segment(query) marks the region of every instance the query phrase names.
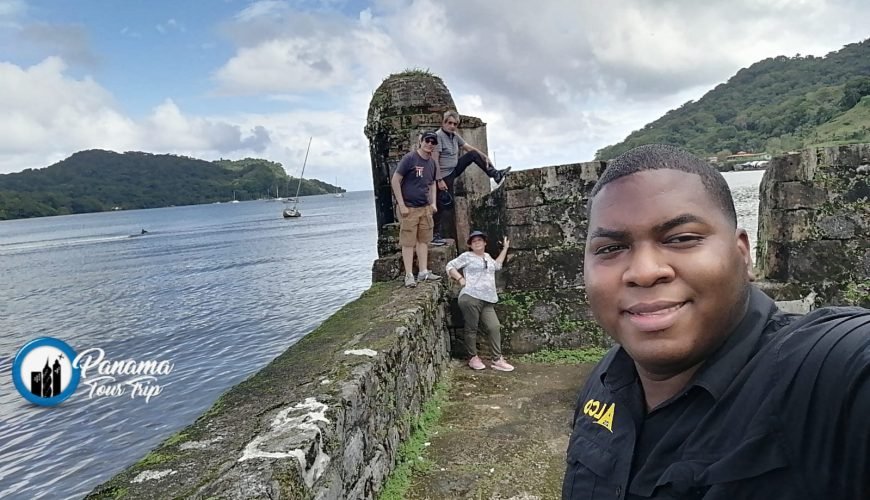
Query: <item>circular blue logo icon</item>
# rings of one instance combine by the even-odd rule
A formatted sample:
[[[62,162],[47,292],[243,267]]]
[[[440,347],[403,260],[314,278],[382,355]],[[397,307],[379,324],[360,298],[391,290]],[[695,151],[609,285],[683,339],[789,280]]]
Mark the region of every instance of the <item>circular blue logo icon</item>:
[[[50,337],[42,337],[31,341],[24,345],[17,353],[12,368],[12,375],[14,384],[19,393],[26,399],[32,403],[43,406],[54,406],[66,400],[76,389],[80,380],[80,368],[73,367],[73,362],[77,354],[66,342]]]

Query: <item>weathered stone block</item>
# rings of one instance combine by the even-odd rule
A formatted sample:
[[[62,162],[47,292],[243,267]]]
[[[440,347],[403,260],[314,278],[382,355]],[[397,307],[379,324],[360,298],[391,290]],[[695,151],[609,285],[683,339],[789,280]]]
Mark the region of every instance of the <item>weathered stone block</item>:
[[[775,209],[769,211],[762,224],[759,225],[759,239],[762,240],[782,243],[815,239],[816,235],[814,222],[815,210],[785,210]]]
[[[787,281],[789,278],[789,269],[788,265],[789,251],[788,243],[777,242],[766,240],[761,240],[757,246],[757,262],[756,266],[759,274],[759,279],[766,279],[782,281]]]
[[[559,224],[563,229],[568,226],[582,226],[584,229],[583,233],[585,238],[585,229],[587,225],[585,204],[581,202],[579,203],[554,203],[532,207],[524,207],[513,209],[506,209],[504,223],[509,226],[516,226],[531,225],[548,222],[553,222]],[[572,231],[564,231],[567,233]]]
[[[572,348],[611,345],[611,341],[595,322],[589,309],[583,288],[577,288],[508,292],[502,294],[500,302],[494,306],[503,326],[503,346],[507,346],[508,352],[516,354],[532,352],[545,348]]]
[[[544,203],[544,199],[540,188],[536,186],[530,186],[525,188],[507,191],[505,194],[506,198],[506,209],[543,205]]]
[[[795,182],[784,182],[776,184],[773,189],[774,208],[783,209],[817,208],[828,200],[827,191],[823,188],[807,182],[797,181]]]
[[[508,175],[502,188],[509,191],[521,189],[531,186],[540,186],[542,182],[542,168],[513,171]]]
[[[805,171],[802,167],[802,160],[805,160],[800,153],[794,153],[773,158],[769,161],[767,172],[765,172],[765,179],[769,174],[771,182],[785,182],[807,180],[805,176]]]
[[[816,151],[819,167],[825,170],[830,171],[843,170],[842,167],[857,167],[862,164],[870,163],[870,144],[854,144],[842,146],[819,148]]]
[[[384,256],[389,255],[394,253],[400,251],[399,238],[399,228],[400,224],[397,222],[384,225],[379,232],[377,241],[378,249],[378,256]]]
[[[822,216],[816,223],[822,237],[826,239],[849,239],[855,237],[859,230],[858,224],[849,217],[845,215]]]
[[[551,223],[538,223],[540,224],[521,226],[507,226],[507,233],[511,239],[511,246],[518,250],[541,248],[548,248],[560,245],[564,242],[564,235],[558,225]]]
[[[530,290],[550,288],[569,288],[583,285],[583,256],[584,248],[580,246],[567,246],[546,249],[532,250],[519,250],[509,253],[507,262],[502,272],[506,290]]]
[[[396,253],[375,259],[372,269],[373,282],[385,282],[395,280],[401,278],[404,274],[403,263],[401,253]],[[429,247],[428,258],[428,266],[432,272],[443,276],[445,271],[445,267],[448,262],[456,256],[455,243],[451,240],[447,240],[448,244],[440,247]],[[415,274],[418,271],[416,257],[414,260]]]
[[[839,240],[818,240],[814,241],[797,243],[789,245],[788,262],[788,279],[804,282],[821,282],[827,280],[836,280],[854,267],[855,262],[849,260],[845,255],[843,242]]]

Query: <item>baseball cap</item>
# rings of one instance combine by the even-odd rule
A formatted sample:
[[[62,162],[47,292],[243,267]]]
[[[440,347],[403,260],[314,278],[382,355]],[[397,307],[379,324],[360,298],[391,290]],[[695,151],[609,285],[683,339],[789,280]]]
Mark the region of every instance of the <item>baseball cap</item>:
[[[486,242],[488,242],[488,238],[487,234],[481,231],[476,230],[469,234],[469,235],[467,239],[467,244],[469,245],[471,244],[471,240],[476,237],[481,237]]]
[[[429,131],[425,131],[427,132],[423,132],[421,139],[421,140],[425,141],[427,139],[431,139],[435,140],[436,145],[438,142],[437,134],[435,132]]]

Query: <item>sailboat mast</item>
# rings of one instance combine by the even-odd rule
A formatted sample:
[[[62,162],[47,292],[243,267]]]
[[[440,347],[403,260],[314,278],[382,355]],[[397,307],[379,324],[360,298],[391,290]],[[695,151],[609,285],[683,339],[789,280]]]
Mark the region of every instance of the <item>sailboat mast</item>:
[[[314,137],[310,137],[308,145],[303,163],[302,169],[297,187],[296,197],[296,201],[294,203],[294,209],[298,201],[299,195],[301,187],[301,183],[304,176],[304,172],[307,161],[307,159],[310,149],[311,142]]]

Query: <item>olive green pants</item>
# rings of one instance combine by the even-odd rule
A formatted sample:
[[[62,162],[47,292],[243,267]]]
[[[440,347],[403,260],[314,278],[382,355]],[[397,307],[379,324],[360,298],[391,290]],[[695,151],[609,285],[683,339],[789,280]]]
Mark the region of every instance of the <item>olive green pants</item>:
[[[465,344],[467,351],[472,357],[477,355],[477,347],[476,343],[478,330],[482,330],[487,333],[493,360],[499,359],[502,355],[501,351],[500,324],[494,309],[494,304],[463,294],[457,300],[464,319]]]

